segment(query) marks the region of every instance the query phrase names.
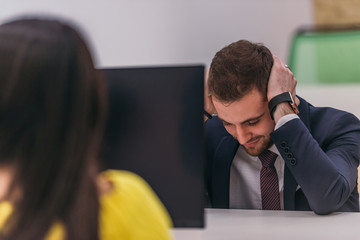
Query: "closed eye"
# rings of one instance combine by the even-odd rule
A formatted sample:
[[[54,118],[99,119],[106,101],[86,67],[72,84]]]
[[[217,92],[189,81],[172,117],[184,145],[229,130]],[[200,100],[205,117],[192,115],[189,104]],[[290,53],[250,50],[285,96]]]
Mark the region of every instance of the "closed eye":
[[[232,124],[225,121],[222,121],[224,126],[231,126]]]
[[[249,126],[254,126],[259,123],[260,120],[255,120],[257,121],[252,121],[245,123]]]

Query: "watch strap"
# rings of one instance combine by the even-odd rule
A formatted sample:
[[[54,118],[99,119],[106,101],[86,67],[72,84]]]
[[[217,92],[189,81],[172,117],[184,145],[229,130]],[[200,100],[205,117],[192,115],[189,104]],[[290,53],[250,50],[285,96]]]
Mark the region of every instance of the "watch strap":
[[[293,99],[290,92],[284,92],[274,97],[270,100],[268,105],[270,113],[272,120],[274,120],[273,114],[275,110],[277,105],[283,102],[288,102],[290,105],[295,114],[298,114],[299,112]]]

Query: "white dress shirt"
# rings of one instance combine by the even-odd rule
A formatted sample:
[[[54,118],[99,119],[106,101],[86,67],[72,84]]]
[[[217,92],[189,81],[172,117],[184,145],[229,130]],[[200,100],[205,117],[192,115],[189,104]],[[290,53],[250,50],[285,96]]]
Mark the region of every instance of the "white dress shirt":
[[[240,145],[234,157],[230,171],[230,177],[229,206],[230,208],[245,209],[262,209],[261,193],[260,186],[260,171],[262,167],[261,160],[257,157],[252,156],[247,153],[242,145]],[[284,161],[274,143],[269,149],[271,151],[279,155],[278,156],[274,164],[276,169],[279,181],[280,203],[281,209],[284,210]],[[279,128],[287,122],[291,120],[299,117],[295,114],[288,114],[279,119],[279,120],[275,127],[275,130]]]

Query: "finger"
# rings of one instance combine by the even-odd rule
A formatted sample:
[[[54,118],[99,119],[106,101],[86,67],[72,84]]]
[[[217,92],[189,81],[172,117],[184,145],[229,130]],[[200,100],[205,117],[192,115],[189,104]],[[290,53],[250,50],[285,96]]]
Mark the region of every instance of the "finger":
[[[209,74],[209,70],[211,69],[207,68],[206,68],[204,72],[204,77],[205,81],[207,81]]]
[[[275,55],[273,55],[274,63],[273,63],[276,69],[281,70],[279,71],[288,70],[289,70],[287,67],[287,70],[286,68],[286,66],[287,66],[283,60]]]
[[[277,65],[282,69],[286,68],[287,70],[291,72],[291,70],[289,66],[280,58],[276,56],[273,52],[272,53],[271,51],[274,62],[274,64]]]
[[[204,94],[205,102],[209,96],[208,89],[208,83],[209,69],[205,69],[204,76]]]
[[[286,68],[284,69],[290,70],[289,66],[281,59],[279,58],[277,58],[281,66],[281,68]]]

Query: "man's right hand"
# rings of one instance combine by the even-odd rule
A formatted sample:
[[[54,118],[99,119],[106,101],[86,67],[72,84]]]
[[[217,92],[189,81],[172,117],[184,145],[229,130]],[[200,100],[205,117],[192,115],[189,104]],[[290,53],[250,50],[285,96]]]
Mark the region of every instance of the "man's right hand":
[[[204,110],[211,115],[216,113],[216,111],[212,102],[211,95],[209,94],[208,87],[208,83],[209,69],[206,69],[204,75]],[[204,117],[204,122],[208,119],[205,115]]]

